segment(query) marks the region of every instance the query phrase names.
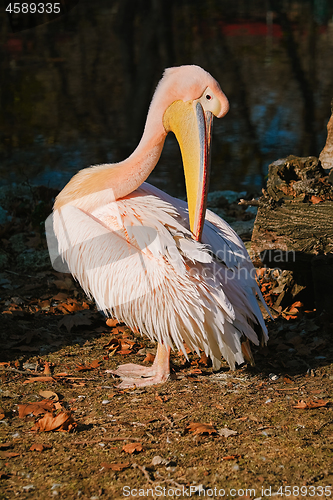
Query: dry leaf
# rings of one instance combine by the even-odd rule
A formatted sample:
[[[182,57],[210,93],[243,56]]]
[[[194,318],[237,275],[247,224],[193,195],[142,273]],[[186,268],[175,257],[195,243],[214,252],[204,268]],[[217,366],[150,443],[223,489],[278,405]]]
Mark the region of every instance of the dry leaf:
[[[67,277],[63,280],[55,280],[53,283],[58,289],[69,290],[67,291],[75,289],[75,285],[73,280],[69,277]]]
[[[33,443],[29,449],[29,451],[36,451],[41,452],[45,450],[46,449],[51,449],[52,447],[51,445],[40,443]]]
[[[297,404],[297,405],[294,406],[294,408],[301,409],[311,409],[323,407],[328,406],[326,405],[330,402],[329,401],[319,400],[306,402],[302,400],[299,400]]]
[[[117,354],[123,355],[127,355],[132,353],[132,351],[127,349],[125,350],[122,349],[122,350],[117,351]]]
[[[317,196],[313,195],[312,195],[310,199],[311,203],[313,204],[317,204],[324,201],[323,199]]]
[[[3,408],[0,407],[0,420],[6,419],[5,418],[5,410],[4,412]]]
[[[2,449],[9,448],[13,446],[13,443],[9,442],[4,442],[6,443],[0,443],[0,449]]]
[[[11,458],[15,457],[20,456],[20,453],[13,452],[7,451],[0,451],[0,458]]]
[[[135,442],[137,443],[129,443],[123,446],[122,451],[124,451],[127,453],[133,454],[134,453],[138,453],[144,450],[141,443]]]
[[[97,360],[95,360],[88,364],[89,365],[78,364],[75,369],[78,371],[89,371],[98,367],[101,365],[101,362]]]
[[[106,321],[106,325],[111,328],[117,326],[119,324],[118,320],[110,318],[109,317]]]
[[[39,376],[35,377],[32,377],[28,379],[23,382],[24,384],[38,382],[54,382],[55,380],[53,377],[49,376]]]
[[[109,464],[105,462],[102,462],[101,465],[104,469],[110,469],[114,471],[121,471],[129,467],[130,467],[130,462],[123,463],[119,463]]]
[[[169,399],[169,397],[165,395],[163,396],[162,396],[157,393],[155,395],[155,399],[163,403],[164,402],[168,401]]]
[[[111,338],[109,342],[103,346],[104,349],[108,349],[109,348],[111,350],[117,349],[121,347],[121,343],[120,340],[114,337],[115,338]]]
[[[51,400],[55,402],[58,401],[59,401],[59,397],[55,392],[51,391],[41,391],[40,390],[39,395],[45,399]]]
[[[144,360],[143,359],[143,363],[150,363],[154,362],[155,358],[155,355],[149,352],[148,352]]]
[[[93,360],[90,364],[91,368],[96,368],[101,367],[99,366],[103,363],[101,361],[97,360]]]
[[[227,428],[223,428],[217,431],[219,435],[227,438],[234,435],[236,435],[239,433],[236,431],[234,431]]]
[[[43,373],[46,375],[51,375],[50,363],[49,362],[45,362],[44,369]]]
[[[223,457],[222,456],[222,460],[234,460],[238,458],[241,458],[241,455],[239,454],[233,454],[235,455],[231,455]]]
[[[44,432],[55,431],[64,431],[69,432],[73,430],[77,425],[74,420],[70,412],[61,412],[54,417],[52,413],[46,413],[44,417],[37,421],[31,430],[36,431]]]
[[[61,292],[60,291],[57,295],[53,296],[53,301],[64,301],[67,299],[68,295],[65,293]]]
[[[53,412],[51,411],[54,409],[54,405],[52,401],[46,400],[44,400],[40,402],[29,403],[25,404],[19,404],[18,406],[19,414],[19,418],[24,418],[25,416],[33,414],[33,415],[37,416],[43,413]]]
[[[213,427],[212,423],[208,424],[205,424],[192,422],[186,427],[186,431],[191,432],[192,432],[199,435],[204,434],[216,434],[217,432],[215,428]]]
[[[62,319],[58,322],[58,327],[65,326],[68,332],[69,334],[71,330],[71,329],[76,326],[84,326],[82,325],[90,326],[92,322],[91,317],[91,312],[89,311],[82,311],[84,312],[79,312],[74,314],[68,315],[67,315]]]
[[[192,369],[185,374],[190,376],[195,375],[202,374],[202,370],[198,368],[193,368],[195,369]]]
[[[209,362],[209,359],[205,353],[202,353],[199,362],[200,365],[208,366]]]

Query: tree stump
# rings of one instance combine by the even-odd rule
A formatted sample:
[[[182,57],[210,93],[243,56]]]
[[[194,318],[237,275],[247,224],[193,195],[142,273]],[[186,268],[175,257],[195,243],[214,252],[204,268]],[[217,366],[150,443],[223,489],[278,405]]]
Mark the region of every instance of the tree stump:
[[[282,308],[296,300],[304,303],[307,308],[316,307],[317,311],[326,311],[331,313],[333,309],[333,187],[330,181],[328,170],[323,169],[319,160],[314,157],[300,158],[293,155],[270,164],[266,191],[263,189],[263,195],[259,200],[259,206],[251,242],[251,247],[258,265],[282,270],[277,282],[276,293],[277,299],[275,305]],[[285,278],[285,287],[281,282],[281,276]]]

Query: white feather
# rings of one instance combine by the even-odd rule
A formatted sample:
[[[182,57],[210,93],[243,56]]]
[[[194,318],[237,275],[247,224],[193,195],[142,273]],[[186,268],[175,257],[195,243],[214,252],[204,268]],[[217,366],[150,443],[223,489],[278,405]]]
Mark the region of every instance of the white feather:
[[[54,228],[59,244],[59,250],[72,273],[87,293],[94,298],[100,309],[144,333],[154,340],[184,351],[184,343],[197,352],[201,349],[212,358],[215,369],[219,367],[221,355],[225,358],[231,367],[243,362],[240,339],[243,334],[256,344],[260,343],[251,323],[259,323],[266,339],[267,331],[256,298],[259,289],[254,278],[253,267],[243,243],[227,223],[208,210],[201,244],[192,239],[188,224],[187,204],[168,195],[145,182],[140,188],[124,198],[108,203],[89,213],[69,204],[54,212]]]

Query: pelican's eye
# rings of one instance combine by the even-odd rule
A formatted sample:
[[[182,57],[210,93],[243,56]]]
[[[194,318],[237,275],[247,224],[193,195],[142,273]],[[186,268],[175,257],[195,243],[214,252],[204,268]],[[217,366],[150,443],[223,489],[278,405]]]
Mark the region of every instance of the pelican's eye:
[[[202,106],[205,112],[211,111],[210,112],[212,113],[216,116],[218,116],[221,110],[221,104],[219,100],[215,95],[213,91],[208,87],[207,87],[200,98],[196,100],[192,101],[195,103],[199,102]]]

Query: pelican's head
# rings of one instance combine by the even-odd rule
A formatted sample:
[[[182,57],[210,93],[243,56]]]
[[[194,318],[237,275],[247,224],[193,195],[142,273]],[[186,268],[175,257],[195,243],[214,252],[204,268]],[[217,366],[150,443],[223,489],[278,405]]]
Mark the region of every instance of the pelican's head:
[[[210,164],[211,131],[213,116],[220,117],[224,116],[229,108],[229,102],[216,81],[209,73],[197,66],[182,66],[180,67],[167,69],[156,91],[163,97],[163,104],[160,102],[164,109],[163,118],[163,125],[166,133],[172,131],[175,135],[180,146],[184,168],[189,214],[190,229],[195,239],[200,242],[205,216]]]

